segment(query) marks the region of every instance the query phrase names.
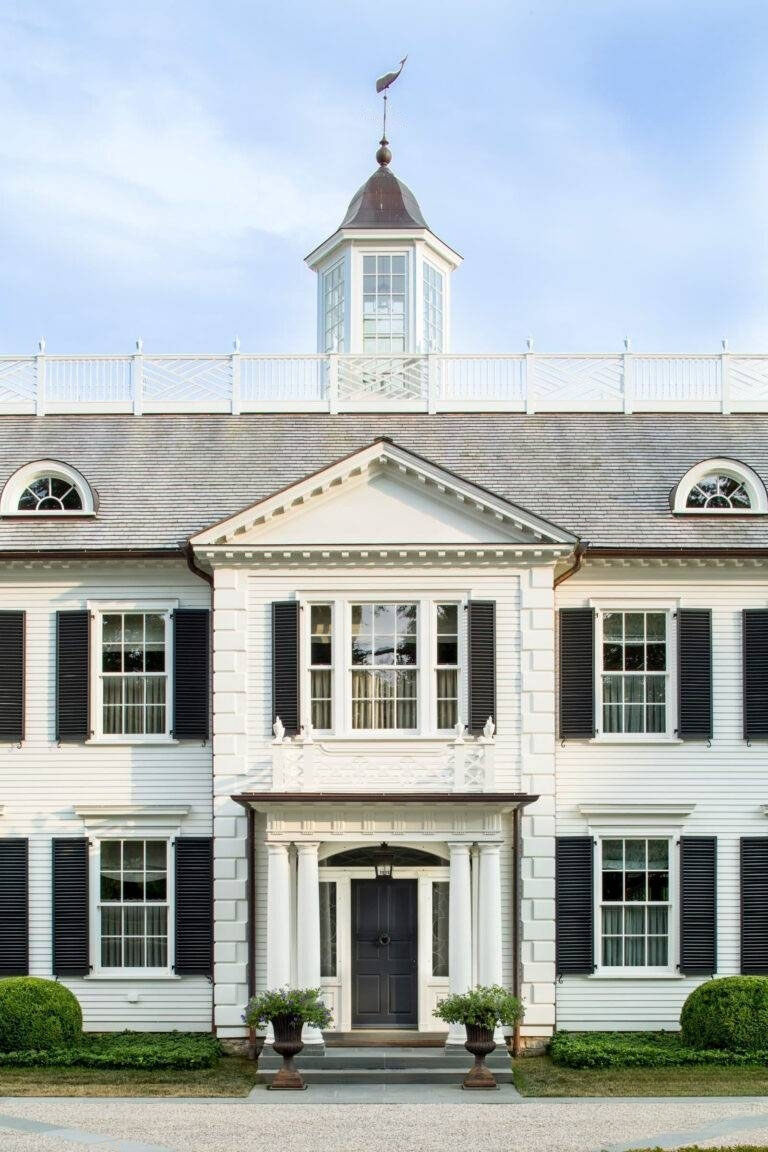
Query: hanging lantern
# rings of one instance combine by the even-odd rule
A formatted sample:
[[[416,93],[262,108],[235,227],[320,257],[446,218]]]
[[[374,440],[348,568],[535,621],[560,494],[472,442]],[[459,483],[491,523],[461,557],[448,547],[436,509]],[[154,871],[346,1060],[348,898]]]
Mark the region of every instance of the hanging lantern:
[[[387,881],[392,879],[393,872],[394,854],[391,848],[386,842],[382,842],[380,846],[373,851],[374,861],[375,876],[377,880]]]

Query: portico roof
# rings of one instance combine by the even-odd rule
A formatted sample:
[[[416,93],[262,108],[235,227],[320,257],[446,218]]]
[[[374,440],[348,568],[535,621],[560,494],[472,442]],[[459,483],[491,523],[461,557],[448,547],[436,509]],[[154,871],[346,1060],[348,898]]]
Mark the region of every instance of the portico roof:
[[[522,808],[538,800],[540,796],[532,794],[507,792],[338,792],[281,792],[268,791],[264,792],[246,792],[233,795],[231,799],[247,808],[261,809],[266,806],[292,804],[290,803],[314,804],[419,805],[440,804],[471,805],[482,804],[488,807]]]

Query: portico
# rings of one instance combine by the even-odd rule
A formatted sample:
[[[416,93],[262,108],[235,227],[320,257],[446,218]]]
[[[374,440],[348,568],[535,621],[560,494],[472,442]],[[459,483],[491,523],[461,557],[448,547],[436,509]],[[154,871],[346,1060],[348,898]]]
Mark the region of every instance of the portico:
[[[250,793],[234,796],[249,816],[249,866],[253,873],[249,944],[250,991],[257,990],[257,970],[263,972],[259,985],[321,987],[333,1014],[332,1030],[347,1032],[369,1028],[429,1032],[447,1031],[433,1015],[438,999],[480,983],[517,983],[517,813],[537,797],[515,793]],[[392,879],[376,879],[374,861],[382,841],[391,853]],[[308,1028],[305,1044],[323,1045],[323,1035]],[[447,1045],[463,1043],[463,1033],[454,1028],[446,1036]]]

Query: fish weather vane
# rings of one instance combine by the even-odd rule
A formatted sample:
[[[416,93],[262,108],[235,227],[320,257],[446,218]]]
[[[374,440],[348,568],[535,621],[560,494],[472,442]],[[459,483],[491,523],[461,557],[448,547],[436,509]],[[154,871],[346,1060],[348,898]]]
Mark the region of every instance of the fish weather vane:
[[[387,73],[376,80],[376,90],[377,94],[383,93],[383,119],[382,146],[386,146],[386,122],[388,90],[402,72],[407,56],[400,61],[399,67],[395,70]]]

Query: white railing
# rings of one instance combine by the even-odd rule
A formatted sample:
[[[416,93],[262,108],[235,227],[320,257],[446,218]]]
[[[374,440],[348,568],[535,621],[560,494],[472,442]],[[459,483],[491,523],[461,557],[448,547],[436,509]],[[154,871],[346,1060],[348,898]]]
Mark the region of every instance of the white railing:
[[[571,411],[636,412],[646,411],[768,412],[768,355],[646,355],[633,353],[585,355],[494,355],[414,354],[378,356],[349,354],[271,355],[149,355],[139,351],[127,356],[59,356],[42,353],[29,357],[0,356],[0,413],[132,412],[136,413],[211,412],[233,413],[250,412],[513,411],[524,412]]]

